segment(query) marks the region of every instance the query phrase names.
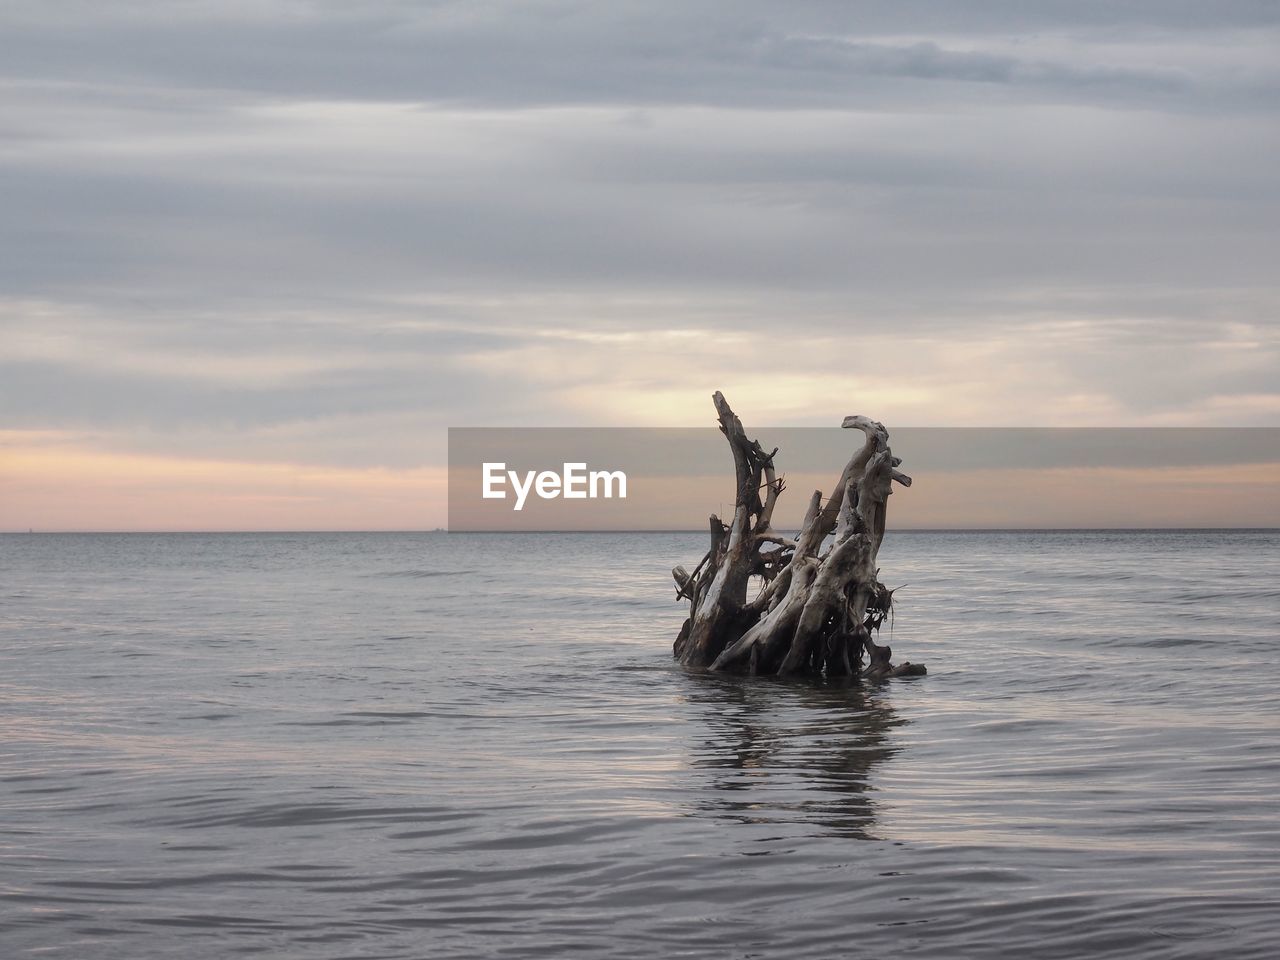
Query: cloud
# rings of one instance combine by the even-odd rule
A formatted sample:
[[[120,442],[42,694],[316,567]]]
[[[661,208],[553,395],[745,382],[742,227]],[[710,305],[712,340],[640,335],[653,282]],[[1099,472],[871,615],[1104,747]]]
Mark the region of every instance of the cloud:
[[[691,4],[538,2],[476,3],[302,3],[291,1],[254,4],[10,4],[3,57],[23,74],[242,91],[281,97],[451,102],[492,107],[594,103],[691,103],[727,106],[867,105],[931,99],[913,81],[1000,83],[1042,95],[1064,88],[1097,97],[1240,100],[1242,94],[1275,98],[1266,41],[1280,19],[1259,3],[1217,3],[1212,10],[1172,3],[1048,4],[997,3],[963,11],[941,0],[929,3],[748,2]],[[1187,45],[1205,49],[1204,36],[1231,38],[1231,52],[1183,70]]]
[[[402,469],[441,464],[447,424],[704,424],[707,392],[723,387],[757,423],[821,424],[857,408],[893,424],[1275,424],[1280,395],[1275,238],[1280,227],[1280,70],[1274,59],[1280,16],[1256,3],[869,3],[290,3],[8,3],[0,17],[0,204],[0,427],[75,433],[86,451]]]

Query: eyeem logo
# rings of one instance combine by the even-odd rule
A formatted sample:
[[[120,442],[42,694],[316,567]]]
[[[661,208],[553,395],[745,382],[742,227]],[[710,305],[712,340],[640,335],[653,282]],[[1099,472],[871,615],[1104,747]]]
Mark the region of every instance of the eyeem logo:
[[[528,471],[522,477],[516,470],[507,470],[506,462],[483,462],[483,499],[507,499],[505,486],[509,482],[515,495],[514,510],[521,511],[530,492],[535,492],[541,499],[554,499],[560,497],[567,499],[626,498],[627,477],[623,471],[588,471],[586,463],[564,463],[562,474],[548,469],[540,472]]]

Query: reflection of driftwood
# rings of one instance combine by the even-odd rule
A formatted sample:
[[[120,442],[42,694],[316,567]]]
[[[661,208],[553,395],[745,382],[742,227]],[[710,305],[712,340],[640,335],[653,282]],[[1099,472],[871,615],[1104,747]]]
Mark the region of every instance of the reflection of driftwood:
[[[872,779],[878,766],[897,752],[889,731],[899,723],[890,704],[865,686],[853,681],[816,684],[787,684],[780,690],[764,690],[722,675],[694,672],[687,675],[690,685],[684,688],[684,700],[695,708],[702,732],[691,759],[691,767],[708,775],[696,803],[697,815],[745,823],[801,825],[808,836],[826,835],[873,839],[876,809],[872,799]]]
[[[733,452],[737,485],[734,514],[728,525],[713,515],[710,520],[711,547],[691,574],[681,566],[672,570],[678,597],[689,600],[690,613],[675,643],[675,654],[683,664],[720,671],[805,675],[886,677],[923,674],[923,666],[908,663],[892,666],[890,648],[871,641],[892,606],[892,592],[877,581],[876,555],[884,535],[887,500],[894,480],[908,487],[912,480],[898,471],[884,426],[863,416],[846,417],[841,426],[862,431],[866,440],[845,467],[830,498],[824,505],[820,491],[813,492],[800,533],[793,540],[776,533],[770,523],[783,482],[775,470],[774,455],[747,438],[740,421],[718,391],[713,397],[721,428]],[[748,601],[748,586],[753,575],[764,581],[760,593]]]

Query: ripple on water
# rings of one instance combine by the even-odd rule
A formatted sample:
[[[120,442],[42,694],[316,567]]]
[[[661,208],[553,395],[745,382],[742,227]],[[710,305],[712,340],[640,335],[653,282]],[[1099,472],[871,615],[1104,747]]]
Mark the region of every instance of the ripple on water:
[[[891,536],[882,557],[886,575],[904,581],[891,641],[899,656],[928,663],[930,675],[915,683],[808,685],[692,674],[671,667],[669,645],[684,613],[661,580],[671,565],[702,554],[704,537],[664,534],[535,538],[356,535],[25,539],[0,550],[6,617],[0,620],[5,875],[0,926],[7,956],[361,957],[772,956],[1078,957],[1271,959],[1279,933],[1280,829],[1275,823],[1276,535],[1099,533]],[[519,589],[488,573],[506,564]]]

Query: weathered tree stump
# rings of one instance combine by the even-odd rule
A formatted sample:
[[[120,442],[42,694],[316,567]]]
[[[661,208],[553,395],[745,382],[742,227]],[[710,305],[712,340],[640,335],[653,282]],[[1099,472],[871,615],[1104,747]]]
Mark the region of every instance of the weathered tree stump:
[[[893,604],[892,592],[877,581],[876,556],[884,535],[887,500],[894,480],[909,487],[912,479],[896,470],[901,461],[892,455],[885,426],[862,416],[846,417],[841,426],[862,431],[866,441],[845,466],[831,497],[824,503],[820,490],[813,493],[799,534],[792,540],[774,531],[770,522],[784,483],[774,465],[777,448],[767,454],[758,441],[748,440],[740,421],[718,391],[713,397],[721,429],[733,451],[737,487],[733,517],[727,524],[714,515],[710,518],[710,548],[691,574],[681,565],[673,569],[678,598],[689,600],[690,614],[674,644],[674,654],[684,665],[717,671],[761,674],[880,678],[923,675],[925,667],[907,662],[893,666],[890,648],[872,642]],[[747,598],[753,577],[759,577],[760,591],[752,598]]]

